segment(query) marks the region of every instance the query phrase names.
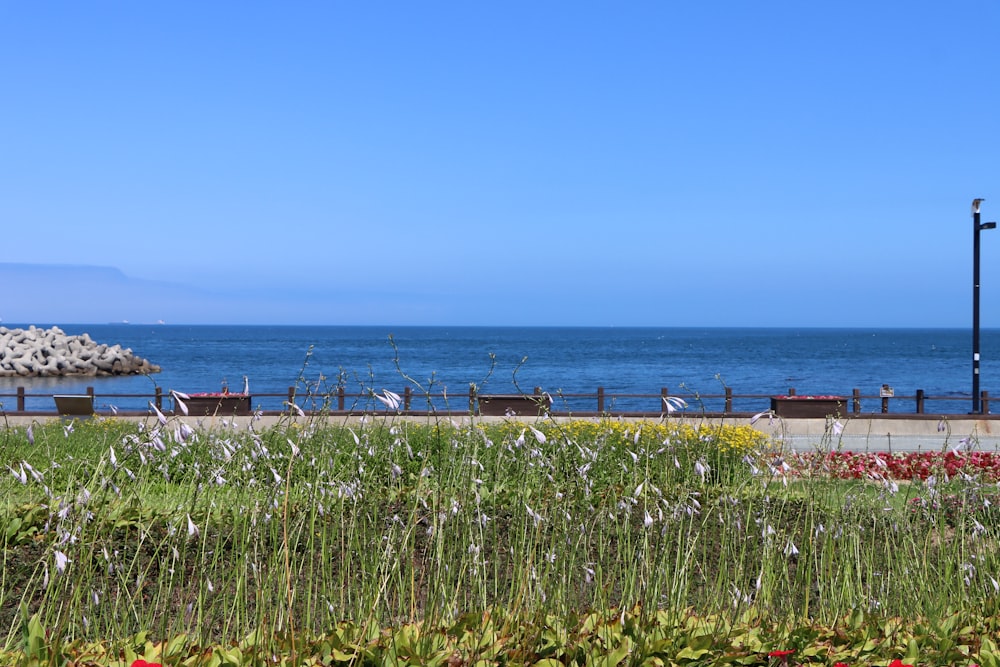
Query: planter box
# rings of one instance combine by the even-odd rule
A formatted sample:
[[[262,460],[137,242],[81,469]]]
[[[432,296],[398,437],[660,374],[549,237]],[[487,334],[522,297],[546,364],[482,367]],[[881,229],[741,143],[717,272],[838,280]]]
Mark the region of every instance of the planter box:
[[[82,395],[53,395],[58,414],[62,415],[77,416],[89,416],[94,414],[94,397],[88,394]]]
[[[190,416],[215,416],[248,415],[252,414],[250,395],[240,395],[218,396],[199,396],[191,395],[188,399],[182,401],[188,410]],[[176,404],[177,400],[175,397],[175,414],[180,412]]]
[[[478,395],[478,414],[488,416],[537,416],[545,414],[551,408],[549,398],[545,396],[509,394],[511,395]]]
[[[845,416],[848,412],[848,398],[837,396],[811,397],[806,396],[784,396],[771,398],[771,409],[776,416],[792,418],[825,418],[829,416]]]

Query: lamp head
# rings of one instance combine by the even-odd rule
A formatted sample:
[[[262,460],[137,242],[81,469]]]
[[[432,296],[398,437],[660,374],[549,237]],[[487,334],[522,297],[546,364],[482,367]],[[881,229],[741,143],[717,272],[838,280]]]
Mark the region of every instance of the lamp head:
[[[980,204],[985,200],[982,198],[977,198],[973,200],[971,209],[973,215],[980,213]]]

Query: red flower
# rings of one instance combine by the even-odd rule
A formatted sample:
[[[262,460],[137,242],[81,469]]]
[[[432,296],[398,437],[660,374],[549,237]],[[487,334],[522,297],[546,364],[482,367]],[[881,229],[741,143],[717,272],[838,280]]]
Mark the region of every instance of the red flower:
[[[795,651],[793,648],[788,650],[774,650],[768,653],[768,658],[777,658],[785,661],[788,656],[792,655]]]
[[[162,663],[151,663],[146,661],[142,659],[138,659],[132,662],[131,667],[163,667]]]
[[[895,659],[889,663],[887,667],[913,667],[913,665],[905,664],[899,659]]]
[[[834,667],[849,667],[847,663],[840,662],[836,662],[834,665]]]

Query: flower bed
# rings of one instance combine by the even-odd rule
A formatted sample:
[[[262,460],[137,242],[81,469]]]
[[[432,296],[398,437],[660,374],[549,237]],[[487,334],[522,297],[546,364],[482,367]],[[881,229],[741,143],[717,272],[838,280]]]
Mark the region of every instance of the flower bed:
[[[990,482],[1000,481],[1000,453],[979,451],[965,452],[869,452],[863,453],[845,451],[841,452],[807,453],[798,456],[798,466],[792,466],[800,472],[807,470],[822,472],[839,479],[858,479],[887,478],[899,480],[927,480],[931,475],[943,479],[958,477],[963,474]]]

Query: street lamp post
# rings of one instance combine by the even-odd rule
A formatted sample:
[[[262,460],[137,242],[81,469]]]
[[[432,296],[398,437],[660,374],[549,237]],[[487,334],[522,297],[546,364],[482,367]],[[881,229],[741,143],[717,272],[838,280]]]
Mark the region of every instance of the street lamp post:
[[[973,254],[973,282],[972,363],[972,414],[981,414],[980,399],[980,307],[979,301],[980,285],[980,232],[985,229],[992,229],[997,227],[996,222],[980,223],[980,205],[983,199],[977,198],[972,201],[972,212],[974,233]]]

